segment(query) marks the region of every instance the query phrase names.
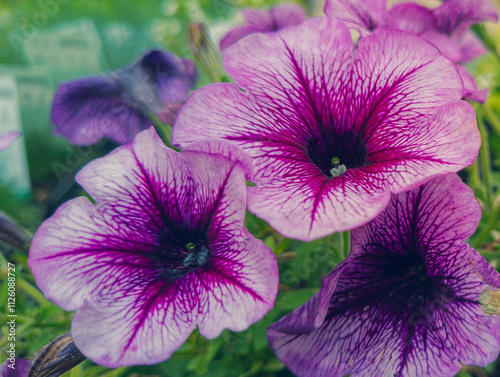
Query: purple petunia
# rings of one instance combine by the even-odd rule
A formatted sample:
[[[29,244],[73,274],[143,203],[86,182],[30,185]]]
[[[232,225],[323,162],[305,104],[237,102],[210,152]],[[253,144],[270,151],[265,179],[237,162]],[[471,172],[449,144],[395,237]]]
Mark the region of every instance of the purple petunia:
[[[0,152],[7,148],[21,135],[21,131],[9,131],[0,136]]]
[[[460,100],[463,94],[463,84],[453,64],[422,38],[399,30],[380,29],[361,39],[354,50],[349,30],[345,25],[327,18],[311,20],[297,27],[290,27],[272,34],[255,34],[240,41],[227,51],[224,58],[224,66],[236,83],[212,84],[197,90],[188,99],[180,111],[173,132],[173,142],[184,147],[195,141],[207,138],[227,139],[240,145],[250,154],[255,168],[254,187],[248,187],[248,207],[286,237],[309,241],[337,232],[355,228],[371,220],[386,207],[393,193],[409,190],[440,174],[457,171],[474,162],[481,144],[472,106]]]
[[[247,157],[229,143],[208,143],[192,147],[199,149],[177,153],[165,147],[152,128],[140,133],[132,144],[121,147],[106,157],[91,162],[77,176],[77,180],[95,200],[94,205],[85,197],[74,199],[60,207],[53,217],[44,222],[35,235],[30,250],[29,265],[40,288],[48,298],[67,310],[76,310],[71,330],[76,346],[91,360],[110,367],[139,364],[153,364],[167,359],[187,338],[198,325],[201,334],[209,338],[217,337],[225,328],[240,332],[261,318],[273,305],[278,286],[278,273],[276,261],[270,249],[248,232],[244,226],[245,206],[245,172],[251,165],[240,158]],[[236,159],[231,160],[220,155],[220,150]]]
[[[352,232],[352,244],[350,256],[324,279],[320,291],[301,307],[272,325],[268,331],[269,341],[277,356],[298,376],[350,376],[354,377],[391,376],[453,376],[461,369],[462,363],[484,366],[496,359],[500,350],[500,275],[473,249],[463,241],[473,233],[481,218],[481,209],[472,192],[455,173],[437,178],[411,191],[393,196],[387,209],[372,222]]]
[[[190,89],[194,87],[197,81],[197,73],[194,63],[186,59],[181,59],[170,53],[157,50],[152,50],[145,54],[134,64],[122,70],[101,76],[85,78],[62,84],[57,90],[52,107],[52,120],[55,125],[55,132],[67,138],[76,145],[91,145],[105,136],[121,145],[131,142],[136,134],[152,125],[149,115],[169,112],[187,97]],[[175,114],[169,114],[166,119],[170,121],[175,120]]]
[[[261,32],[274,32],[286,27],[298,25],[306,21],[307,17],[303,8],[296,4],[283,4],[269,10],[247,9],[243,11],[243,15],[247,24],[236,27],[232,30],[221,40],[220,47],[222,52],[225,52],[228,48],[241,39],[254,33]]]
[[[497,14],[492,4],[487,0],[450,0],[445,2],[440,6],[432,10],[412,2],[396,4],[389,11],[385,0],[326,0],[325,13],[330,17],[345,22],[348,26],[358,30],[363,37],[378,28],[388,27],[411,32],[421,36],[436,46],[441,52],[445,56],[455,63],[465,63],[487,52],[483,45],[470,29],[470,25],[488,20],[497,20]],[[472,77],[465,68],[457,64],[457,68],[463,80],[465,87],[464,98],[480,102],[485,102],[489,90],[478,90]]]

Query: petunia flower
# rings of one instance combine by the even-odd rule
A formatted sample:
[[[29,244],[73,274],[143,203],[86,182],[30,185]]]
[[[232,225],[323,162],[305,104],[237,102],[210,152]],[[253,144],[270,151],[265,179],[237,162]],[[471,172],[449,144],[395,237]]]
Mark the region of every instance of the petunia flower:
[[[133,143],[119,148],[108,156],[91,162],[77,176],[77,180],[94,199],[95,205],[86,197],[76,198],[61,206],[54,216],[44,222],[34,236],[29,257],[29,264],[38,285],[47,298],[66,310],[76,310],[71,330],[76,345],[86,357],[100,364],[111,367],[140,364],[154,364],[167,359],[188,337],[197,325],[201,334],[209,338],[217,337],[225,328],[240,332],[262,317],[273,305],[278,285],[277,265],[271,250],[244,228],[245,204],[245,169],[252,165],[237,160],[242,154],[231,145],[208,143],[197,147],[200,151],[175,152],[165,147],[153,129],[140,133]],[[236,162],[217,153],[220,149],[235,157]]]
[[[371,223],[352,231],[352,245],[349,257],[324,278],[320,291],[309,301],[271,326],[268,331],[269,343],[277,355],[296,376],[366,377],[413,376],[425,377],[438,376],[455,376],[463,364],[486,365],[496,359],[500,350],[500,276],[465,240],[474,233],[481,216],[481,209],[472,191],[454,173],[436,178],[416,189],[393,196],[387,209]]]
[[[337,232],[355,228],[371,220],[387,206],[391,195],[418,186],[435,175],[457,171],[474,162],[480,145],[480,136],[475,123],[475,115],[471,106],[460,99],[463,93],[463,84],[453,64],[441,55],[437,49],[418,36],[396,30],[380,29],[360,40],[354,52],[350,32],[346,26],[327,18],[309,20],[300,26],[287,28],[272,34],[255,34],[242,40],[227,51],[224,58],[224,66],[237,84],[225,83],[208,85],[193,92],[179,112],[173,131],[173,143],[185,147],[192,142],[206,138],[228,139],[244,148],[251,157],[255,168],[254,187],[248,187],[248,208],[286,237],[309,241]]]
[[[0,152],[7,148],[21,135],[21,131],[8,131],[0,136]]]
[[[76,145],[91,145],[105,136],[119,144],[131,143],[136,134],[152,125],[149,115],[162,113],[166,109],[171,109],[184,100],[197,81],[197,74],[193,61],[181,59],[170,53],[157,50],[152,50],[143,55],[136,63],[122,70],[105,75],[86,78],[64,83],[57,90],[52,107],[52,120],[55,125],[55,132],[67,138]],[[167,119],[175,119],[175,115]]]
[[[232,30],[221,40],[220,45],[221,51],[225,52],[228,48],[241,39],[254,33],[261,32],[274,32],[286,27],[298,25],[306,21],[307,17],[303,8],[297,4],[290,3],[277,6],[269,10],[247,9],[242,12],[246,22],[246,24],[237,27]]]
[[[464,82],[465,88],[464,98],[479,102],[484,102],[488,94],[488,89],[478,90],[473,78],[460,63],[465,63],[486,53],[486,49],[470,29],[471,25],[488,20],[497,20],[496,10],[488,0],[449,0],[433,10],[412,2],[396,4],[388,10],[386,0],[326,0],[325,13],[330,17],[344,22],[350,27],[355,29],[364,37],[377,28],[388,27],[411,32],[421,36],[433,44],[448,58],[455,63]]]

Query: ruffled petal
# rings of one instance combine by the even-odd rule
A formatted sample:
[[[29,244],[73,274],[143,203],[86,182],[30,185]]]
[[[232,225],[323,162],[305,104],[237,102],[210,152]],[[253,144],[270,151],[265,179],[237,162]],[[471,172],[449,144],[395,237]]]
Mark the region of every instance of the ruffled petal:
[[[194,321],[198,304],[192,284],[195,277],[187,278],[167,284],[159,279],[146,281],[139,275],[140,271],[133,273],[114,275],[122,281],[121,285],[110,284],[105,294],[95,296],[90,300],[85,301],[75,314],[71,331],[76,345],[85,356],[99,364],[113,368],[126,365],[155,364],[167,359],[188,337],[197,326]]]
[[[198,274],[198,285],[203,288],[204,292],[199,294],[199,306],[196,321],[200,329],[200,333],[208,338],[215,338],[225,329],[236,331],[245,330],[251,324],[261,319],[273,306],[277,294],[279,280],[277,263],[271,250],[260,240],[256,239],[249,233],[245,231],[238,237],[225,231],[220,225],[214,223],[213,228],[217,228],[217,235],[212,244],[217,246],[217,252],[211,260],[210,270],[201,270]]]
[[[433,116],[417,124],[397,126],[384,123],[367,142],[368,158],[368,165],[360,169],[375,181],[379,180],[386,183],[387,187],[394,193],[404,191],[411,187],[416,187],[432,177],[439,174],[455,172],[473,164],[478,154],[481,143],[480,135],[475,120],[475,113],[473,107],[465,101],[459,101],[442,106]]]
[[[67,138],[76,145],[88,145],[96,143],[103,137],[107,137],[118,143],[123,144],[131,142],[136,134],[142,130],[152,125],[148,118],[143,114],[135,102],[120,86],[112,77],[103,76],[101,77],[93,77],[65,83],[58,88],[52,106],[52,120],[55,125],[55,132]]]
[[[157,50],[152,50],[145,54],[134,64],[122,70],[113,72],[106,76],[92,77],[65,83],[58,88],[52,106],[52,120],[56,126],[54,131],[78,145],[89,145],[97,142],[104,136],[120,144],[130,143],[139,132],[153,125],[148,117],[149,113],[159,113],[169,104],[182,102],[197,81],[197,74],[194,64],[188,60],[183,60],[170,53]]]
[[[170,103],[178,103],[182,101],[187,97],[189,90],[196,85],[198,78],[195,64],[191,61],[186,59],[181,59],[170,53],[158,50],[151,50],[140,58],[135,65],[141,68],[154,85],[158,95],[164,105]]]
[[[292,324],[303,317],[304,308],[300,308],[271,326],[268,333],[271,346],[279,358],[298,376],[343,376],[349,374],[356,376],[454,376],[464,363],[485,366],[496,358],[500,349],[500,316],[485,314],[479,302],[480,295],[487,289],[498,288],[500,275],[464,243],[464,238],[471,234],[480,219],[480,208],[472,192],[455,174],[437,178],[416,189],[394,196],[386,210],[372,222],[352,232],[352,251],[347,260],[336,269],[340,274],[323,324],[313,326],[310,318],[310,330],[301,325],[297,332]]]
[[[150,129],[138,135],[133,143],[119,148],[107,157],[93,161],[79,173],[77,179],[95,200],[95,205],[86,198],[73,199],[59,208],[53,217],[44,222],[35,235],[30,251],[29,264],[39,287],[49,299],[66,309],[76,309],[72,330],[75,343],[86,356],[99,363],[111,367],[140,364],[152,364],[165,360],[181,345],[198,323],[205,336],[216,337],[225,328],[241,331],[262,317],[272,306],[277,293],[278,281],[277,265],[271,250],[244,229],[246,186],[244,164],[245,154],[233,145],[209,146],[209,153],[193,150],[178,153],[166,148],[154,131]],[[231,160],[215,152],[219,149],[240,160]]]
[[[385,19],[387,8],[387,4],[386,0],[327,0],[325,7],[325,14],[329,17],[345,22],[347,26],[356,29],[362,36],[366,36],[370,32],[379,27],[383,27],[385,23]]]
[[[438,21],[437,25],[438,29],[450,35],[456,32],[462,32],[468,29],[471,25],[488,20],[495,21],[497,20],[497,13],[492,3],[487,0],[448,0],[438,7],[432,10]]]
[[[456,41],[452,37],[433,28],[428,30],[421,34],[421,37],[431,43],[436,47],[437,47],[442,54],[451,61],[456,63],[461,61],[463,54],[462,50]]]
[[[442,56],[436,48],[417,36],[392,29],[377,30],[361,40],[353,54],[350,36],[345,26],[328,19],[316,19],[271,35],[257,34],[244,39],[226,53],[224,60],[227,69],[243,91],[236,84],[213,84],[195,91],[180,111],[173,132],[173,142],[182,147],[194,141],[208,138],[227,139],[244,148],[253,160],[256,187],[249,188],[248,208],[288,237],[309,240],[356,227],[375,217],[389,201],[389,191],[398,192],[422,183],[435,175],[458,170],[470,164],[477,153],[477,130],[474,123],[474,115],[469,105],[457,101],[463,96],[463,83],[453,63]],[[340,157],[347,168],[347,173],[334,179],[330,162],[335,157]],[[460,144],[466,138],[474,143]],[[433,79],[439,73],[440,80]]]
[[[353,106],[357,115],[356,128],[363,130],[364,140],[368,140],[389,127],[409,127],[414,124],[422,122],[426,116],[433,114],[438,107],[447,103],[460,100],[463,94],[463,84],[454,65],[441,55],[438,50],[422,39],[412,34],[391,29],[378,29],[368,36],[360,40],[355,55],[353,80],[356,84],[356,96]],[[439,72],[439,80],[435,79]]]
[[[464,87],[465,91],[463,98],[468,100],[475,101],[479,103],[484,103],[488,97],[489,89],[485,89],[479,90],[476,85],[475,81],[471,74],[470,74],[464,66],[457,65],[457,69],[464,83]]]
[[[268,11],[255,9],[248,9],[243,11],[243,15],[247,23],[237,27],[230,31],[222,40],[220,44],[221,51],[225,52],[228,48],[241,39],[251,34],[258,32],[274,32],[288,26],[298,25],[305,21],[307,17],[303,8],[296,4],[283,4]]]
[[[349,170],[341,176],[336,178],[328,178],[315,166],[307,161],[300,161],[299,157],[291,158],[289,154],[267,153],[269,159],[265,167],[271,171],[280,171],[281,175],[263,183],[258,183],[256,187],[248,187],[248,206],[249,210],[265,220],[273,227],[286,237],[308,241],[326,236],[333,233],[352,229],[373,219],[384,209],[390,198],[390,193],[386,189],[383,181],[375,181],[366,175],[358,173],[355,169]],[[263,156],[256,161],[265,161]]]
[[[434,28],[436,21],[435,17],[430,9],[415,3],[399,3],[391,7],[387,14],[384,27],[387,27],[410,32],[419,35],[428,30]]]

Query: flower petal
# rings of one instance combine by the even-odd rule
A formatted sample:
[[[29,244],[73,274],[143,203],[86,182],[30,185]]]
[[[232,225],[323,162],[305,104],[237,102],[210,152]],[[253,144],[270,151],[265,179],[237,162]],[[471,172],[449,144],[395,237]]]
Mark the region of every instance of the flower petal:
[[[480,270],[488,282],[500,283],[500,275],[476,253],[472,263],[469,248],[462,239],[472,233],[480,218],[480,209],[472,191],[454,174],[437,178],[416,189],[392,197],[391,203],[386,210],[372,222],[352,232],[352,250],[348,259],[336,269],[341,274],[332,296],[324,322],[311,331],[294,331],[293,324],[297,317],[303,317],[303,310],[299,309],[271,326],[268,333],[271,346],[277,355],[291,371],[300,376],[354,375],[359,376],[454,376],[462,366],[460,362],[484,366],[495,359],[500,349],[500,316],[484,314],[479,303],[479,297],[484,290],[491,288],[475,270]],[[423,262],[425,274],[419,269]]]
[[[123,144],[131,142],[137,133],[151,125],[150,121],[140,110],[134,101],[119,85],[112,77],[103,76],[101,77],[94,77],[63,83],[57,90],[52,107],[52,120],[56,126],[55,132],[67,138],[75,144],[80,145],[89,145],[97,142],[103,137],[107,137],[118,143]]]
[[[462,56],[461,54],[460,62],[465,63],[485,54],[489,51],[472,31],[468,30],[458,36],[453,36],[453,39],[457,44],[461,50]]]
[[[369,221],[378,215],[386,206],[390,198],[390,193],[386,190],[383,182],[375,182],[362,175],[358,174],[355,169],[349,170],[343,175],[334,179],[326,177],[320,170],[308,161],[286,161],[289,156],[285,154],[278,156],[268,153],[269,159],[266,167],[270,170],[281,170],[284,176],[275,176],[273,180],[260,183],[255,187],[248,187],[248,206],[249,210],[265,220],[273,227],[286,237],[307,241],[324,237],[335,232],[343,231],[354,228]]]
[[[464,66],[457,65],[457,69],[460,74],[464,84],[465,93],[464,94],[464,99],[475,101],[479,103],[484,103],[488,97],[489,89],[485,89],[479,90],[477,87],[473,77],[471,75]]]
[[[173,141],[183,147],[194,141],[209,138],[227,139],[244,148],[254,162],[256,187],[249,188],[248,208],[267,221],[286,237],[309,240],[358,226],[375,217],[389,201],[389,190],[396,192],[412,187],[437,174],[458,170],[467,165],[477,152],[475,142],[463,148],[460,132],[464,130],[476,142],[477,130],[474,125],[469,105],[456,102],[463,96],[463,84],[454,65],[423,39],[409,33],[390,29],[377,30],[360,41],[352,57],[352,42],[345,26],[328,19],[316,19],[271,35],[258,34],[245,38],[227,52],[224,59],[227,70],[245,91],[232,84],[213,84],[195,91],[180,111],[173,132]],[[328,145],[353,132],[353,141],[361,139],[359,149],[368,148],[367,161],[354,161],[343,176],[333,179],[316,158],[330,160]],[[441,106],[451,102],[457,103],[453,109],[441,110]],[[395,153],[385,153],[392,150],[405,153],[403,161]],[[421,163],[424,156],[433,157],[436,161]],[[453,115],[453,123],[444,117],[449,114]],[[448,156],[436,149],[443,146]],[[464,119],[455,116],[455,107]],[[431,79],[439,72],[440,80]]]
[[[422,123],[401,126],[397,125],[383,124],[369,140],[367,144],[368,154],[368,165],[360,169],[374,180],[385,181],[392,193],[397,193],[419,185],[431,177],[439,174],[458,171],[467,166],[472,165],[478,154],[481,143],[481,139],[475,120],[475,113],[473,107],[464,101],[458,101],[442,106],[431,118],[424,119]],[[433,135],[431,140],[428,135]]]
[[[462,50],[456,41],[452,37],[433,28],[422,33],[420,36],[437,47],[442,54],[451,61],[456,63],[461,61],[463,54]]]
[[[378,29],[368,36],[360,40],[355,54],[354,69],[354,79],[357,96],[354,102],[354,111],[359,114],[356,120],[356,127],[363,130],[366,140],[387,127],[400,127],[422,122],[426,115],[432,115],[438,107],[452,101],[459,101],[463,94],[463,84],[454,65],[441,55],[438,50],[419,37],[406,32],[390,29]],[[439,80],[435,79],[439,71]]]
[[[190,301],[197,292],[193,292],[192,282],[187,279],[176,281],[168,285],[161,281],[150,280],[146,282],[138,276],[131,277],[123,272],[114,276],[125,282],[119,287],[111,284],[105,295],[95,296],[92,300],[88,300],[79,308],[74,317],[71,331],[76,345],[86,357],[102,365],[113,368],[126,365],[155,364],[167,359],[188,337],[196,326],[194,320],[198,302]]]
[[[289,129],[306,124],[305,130],[307,133],[307,126],[314,129],[308,132],[317,132],[317,123],[322,122],[325,126],[343,120],[349,114],[340,106],[351,96],[349,78],[351,63],[352,40],[348,29],[343,25],[328,19],[313,19],[297,27],[290,27],[273,34],[255,34],[237,44],[225,54],[223,62],[227,71],[240,87],[249,92],[249,97],[255,98],[259,106],[268,106],[268,113],[272,113],[280,128]],[[273,130],[277,127],[270,123],[266,128]]]
[[[200,295],[197,322],[201,334],[209,338],[215,338],[225,329],[236,331],[245,330],[251,324],[261,319],[273,306],[277,294],[279,279],[276,259],[270,249],[260,240],[256,239],[248,232],[243,232],[239,238],[229,234],[218,226],[218,234],[213,243],[222,246],[213,257],[210,270],[205,271],[201,270],[198,276],[198,285],[203,287],[204,295]]]
[[[391,7],[387,14],[384,27],[387,27],[410,32],[419,35],[425,31],[434,27],[436,20],[431,10],[416,3],[399,3]]]
[[[165,360],[178,348],[198,324],[202,333],[209,337],[216,337],[225,327],[239,332],[261,318],[272,306],[277,293],[278,281],[277,265],[271,250],[244,229],[246,181],[242,164],[215,153],[205,153],[192,150],[178,153],[166,148],[154,131],[150,129],[138,135],[132,144],[121,147],[106,157],[92,162],[79,173],[77,179],[96,200],[94,205],[86,198],[74,199],[59,208],[53,217],[43,223],[35,235],[30,252],[29,263],[38,284],[47,297],[66,309],[77,309],[72,328],[75,343],[86,356],[99,363],[111,367],[140,364],[152,364]],[[191,249],[187,246],[198,233],[203,234],[207,259],[194,266],[185,260],[193,254],[183,253],[179,258],[181,267],[177,266],[173,255],[179,247]],[[221,144],[222,150],[240,158],[245,156],[238,148]],[[211,152],[218,150],[212,142]]]
[[[9,147],[22,133],[19,131],[9,131],[0,136],[0,152]]]
[[[347,26],[355,29],[363,36],[367,35],[376,28],[384,26],[385,18],[385,14],[387,10],[387,4],[386,0],[327,0],[325,7],[325,14],[329,17],[337,19],[346,23]]]
[[[256,9],[247,9],[242,12],[247,24],[236,27],[232,30],[221,40],[220,47],[222,52],[225,52],[228,48],[241,39],[251,34],[258,32],[273,32],[288,26],[298,25],[306,20],[306,15],[304,9],[300,6],[296,4],[283,4],[268,11]]]
[[[210,154],[219,154],[241,164],[244,169],[246,178],[252,180],[254,175],[252,162],[249,156],[245,151],[245,150],[239,147],[235,143],[222,139],[207,139],[205,140],[197,141],[184,146],[185,150],[194,151],[198,151]]]
[[[190,89],[196,85],[198,78],[196,67],[192,61],[185,59],[181,59],[170,53],[158,50],[151,50],[140,58],[136,64],[131,67],[138,66],[144,72],[156,87],[157,94],[164,105],[172,102],[178,103],[184,100],[187,96]]]
[[[438,21],[437,25],[439,29],[451,35],[456,31],[460,32],[464,31],[474,24],[487,20],[496,21],[497,19],[497,13],[492,3],[487,0],[447,0],[440,6],[434,9],[433,12]]]

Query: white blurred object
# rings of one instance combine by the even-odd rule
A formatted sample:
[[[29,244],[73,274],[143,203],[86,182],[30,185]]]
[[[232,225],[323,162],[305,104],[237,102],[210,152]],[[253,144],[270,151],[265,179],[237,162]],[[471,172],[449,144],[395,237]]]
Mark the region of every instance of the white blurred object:
[[[8,185],[12,188],[14,193],[21,197],[26,197],[30,195],[30,182],[24,140],[21,136],[11,145],[0,153],[0,183]],[[0,136],[10,131],[21,131],[20,113],[17,86],[16,80],[14,76],[0,76]]]

